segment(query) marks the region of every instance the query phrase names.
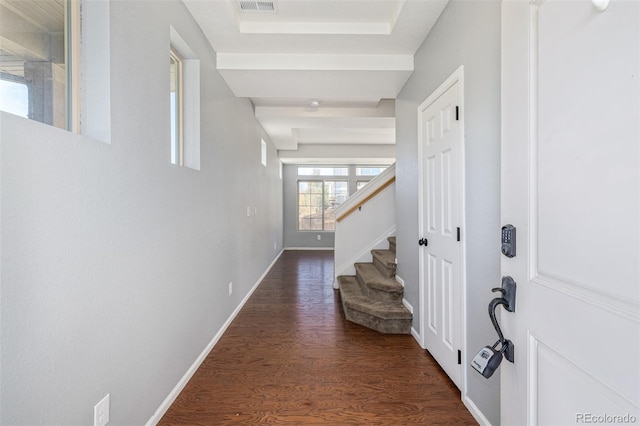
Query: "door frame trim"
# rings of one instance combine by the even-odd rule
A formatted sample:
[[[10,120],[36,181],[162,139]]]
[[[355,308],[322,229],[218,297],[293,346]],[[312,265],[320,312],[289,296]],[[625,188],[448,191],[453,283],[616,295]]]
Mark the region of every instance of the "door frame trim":
[[[465,187],[465,165],[464,86],[464,66],[462,64],[423,102],[417,108],[418,133],[417,137],[418,149],[418,211],[419,217],[418,224],[419,234],[424,235],[424,185],[423,136],[422,113],[450,88],[455,84],[459,84],[458,98],[460,131],[459,135],[460,151],[460,179],[461,185],[460,198],[462,238],[460,242],[461,258],[460,266],[461,292],[461,337],[462,366],[462,382],[461,395],[463,400],[466,396],[467,382],[467,361],[466,348],[467,338],[466,315],[467,306],[466,299],[467,288],[466,269],[466,241],[464,237],[466,228]],[[418,342],[422,348],[426,350],[426,295],[424,271],[424,258],[419,255],[419,320],[420,332]]]

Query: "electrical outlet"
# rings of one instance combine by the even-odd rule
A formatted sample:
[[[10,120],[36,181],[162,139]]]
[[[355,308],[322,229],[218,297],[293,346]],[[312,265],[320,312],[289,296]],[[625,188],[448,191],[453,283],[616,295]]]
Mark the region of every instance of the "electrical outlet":
[[[321,241],[319,240],[321,240],[321,236],[319,233],[317,236],[317,240]]]
[[[247,213],[247,217],[250,217],[251,215],[251,210],[250,206],[248,206],[246,211]]]
[[[278,243],[274,242],[273,249],[276,250],[277,248],[277,244]]]
[[[230,294],[231,296],[233,289],[233,284],[231,281],[228,285],[229,296]]]
[[[110,399],[110,394],[107,394],[103,399],[94,406],[94,426],[105,426],[109,421]]]

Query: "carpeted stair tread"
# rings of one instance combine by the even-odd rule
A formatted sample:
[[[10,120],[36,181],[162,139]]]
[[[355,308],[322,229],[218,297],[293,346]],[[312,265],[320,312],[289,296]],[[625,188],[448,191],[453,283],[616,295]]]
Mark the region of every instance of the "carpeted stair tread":
[[[378,290],[393,293],[403,293],[403,286],[393,278],[384,277],[376,267],[371,263],[355,263],[355,267],[357,275],[366,286]]]
[[[378,259],[382,263],[386,265],[384,266],[390,267],[395,269],[396,265],[395,261],[396,255],[391,250],[383,249],[377,249],[371,251],[373,257]]]
[[[355,276],[351,275],[337,277],[340,284],[340,292],[345,313],[349,309],[367,314],[383,320],[411,320],[412,317],[411,312],[400,303],[392,303],[376,301],[372,301],[362,294],[362,291]]]

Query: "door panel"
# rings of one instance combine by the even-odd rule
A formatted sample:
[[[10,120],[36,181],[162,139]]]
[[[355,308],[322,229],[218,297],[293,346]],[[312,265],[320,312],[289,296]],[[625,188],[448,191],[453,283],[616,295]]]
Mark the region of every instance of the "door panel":
[[[536,386],[530,386],[531,392],[535,392],[536,398],[532,407],[533,417],[532,424],[545,424],[549,425],[562,424],[574,424],[587,423],[587,415],[591,414],[600,416],[604,413],[623,415],[634,413],[634,405],[627,401],[605,384],[594,379],[591,373],[577,365],[543,342],[532,338],[531,345],[533,362],[532,375],[536,380]],[[558,403],[558,396],[562,395],[562,404]],[[602,423],[623,423],[610,421]],[[586,407],[590,408],[588,412],[584,411]],[[581,389],[578,394],[574,389]]]
[[[580,286],[583,290],[597,292],[638,303],[638,259],[628,257],[637,251],[638,211],[632,208],[623,208],[631,197],[637,206],[638,193],[615,190],[632,181],[638,182],[638,144],[630,146],[629,135],[637,136],[638,115],[631,120],[627,112],[638,108],[630,92],[629,81],[634,79],[637,83],[638,53],[625,52],[624,46],[633,47],[629,35],[622,28],[638,28],[638,13],[623,13],[624,4],[614,4],[604,12],[599,12],[586,0],[579,7],[570,2],[553,1],[537,6],[537,99],[531,99],[537,106],[537,137],[534,141],[538,159],[531,164],[538,169],[537,220],[536,236],[539,254],[537,273]],[[619,281],[620,285],[610,286],[609,280]],[[603,259],[608,268],[601,268]]]
[[[455,109],[460,101],[460,83],[452,80],[418,108],[420,131],[419,151],[421,167],[420,238],[425,237],[428,241],[428,246],[421,249],[420,260],[421,335],[423,347],[427,349],[460,389],[462,385],[462,369],[458,362],[458,350],[462,350],[462,244],[458,242],[456,229],[462,222],[462,146],[460,124],[455,118]]]
[[[428,306],[427,315],[429,319],[429,328],[433,334],[438,334],[438,328],[437,313],[438,315],[437,298],[437,258],[431,254],[427,254],[427,292]]]
[[[611,1],[608,9],[601,13],[588,1],[547,0],[528,3],[512,1],[503,2],[502,210],[503,224],[511,223],[518,228],[518,256],[501,260],[503,275],[511,275],[519,285],[516,313],[501,312],[506,337],[512,339],[516,347],[515,364],[501,364],[501,419],[503,424],[588,424],[587,415],[633,416],[640,420],[640,142],[640,95],[638,77],[640,70],[640,7],[638,2]]]
[[[452,185],[451,166],[451,156],[452,154],[451,149],[446,149],[441,152],[441,185],[442,201],[441,205],[442,211],[442,234],[451,237],[453,234],[452,228],[453,218],[453,214],[451,202],[452,192],[451,183]]]

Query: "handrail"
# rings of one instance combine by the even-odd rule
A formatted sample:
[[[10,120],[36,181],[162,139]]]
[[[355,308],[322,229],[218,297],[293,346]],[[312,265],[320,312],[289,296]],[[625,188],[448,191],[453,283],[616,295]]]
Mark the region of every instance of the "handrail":
[[[365,204],[379,193],[390,185],[396,181],[396,177],[394,176],[391,178],[370,194],[359,203],[337,218],[336,220],[338,223],[354,212],[359,209]]]

